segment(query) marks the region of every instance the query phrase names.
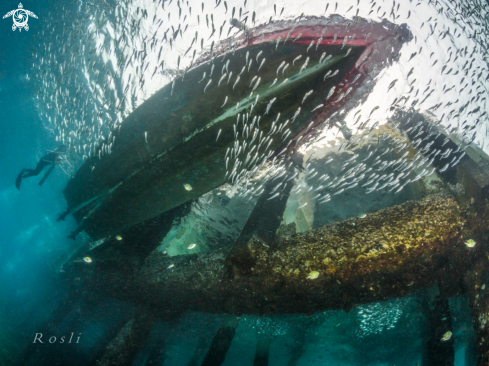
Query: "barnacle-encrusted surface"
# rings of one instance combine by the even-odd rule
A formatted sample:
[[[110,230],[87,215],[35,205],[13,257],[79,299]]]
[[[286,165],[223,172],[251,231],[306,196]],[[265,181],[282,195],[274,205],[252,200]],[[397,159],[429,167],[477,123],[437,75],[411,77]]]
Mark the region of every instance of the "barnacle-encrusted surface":
[[[369,215],[363,219],[355,218],[307,232],[282,241],[271,258],[273,270],[287,276],[301,276],[315,269],[325,276],[332,275],[337,279],[347,279],[351,276],[363,276],[373,271],[377,272],[399,266],[409,266],[414,259],[419,267],[418,258],[428,265],[432,258],[419,258],[427,254],[426,250],[442,253],[447,250],[456,249],[445,247],[450,243],[454,245],[464,226],[464,221],[460,215],[460,209],[454,199],[437,197],[420,202],[409,202],[400,206],[389,208]],[[265,256],[260,256],[258,262],[263,260]]]
[[[153,317],[149,315],[138,314],[124,325],[119,332],[107,346],[103,355],[97,362],[97,366],[122,365],[127,364],[131,364],[133,359],[148,337],[151,331],[151,327],[155,321]]]
[[[165,309],[258,314],[281,313],[311,313],[315,311],[340,308],[347,309],[354,305],[404,295],[418,288],[424,287],[441,280],[459,279],[466,266],[471,252],[463,243],[463,238],[473,234],[466,226],[465,213],[452,197],[441,194],[419,201],[413,201],[368,215],[363,219],[355,218],[300,234],[282,237],[278,243],[265,243],[256,238],[250,240],[239,261],[230,264],[226,263],[224,250],[200,256],[166,257],[158,251],[152,254],[136,277],[138,287],[146,289],[145,293],[139,292],[138,299]],[[313,281],[307,278],[313,270],[319,273]]]

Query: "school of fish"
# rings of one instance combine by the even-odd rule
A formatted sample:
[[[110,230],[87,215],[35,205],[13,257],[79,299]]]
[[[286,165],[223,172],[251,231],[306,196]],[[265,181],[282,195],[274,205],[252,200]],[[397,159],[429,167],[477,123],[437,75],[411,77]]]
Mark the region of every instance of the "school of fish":
[[[196,66],[206,62],[209,66],[196,86],[206,93],[225,84],[235,88],[243,82],[244,74],[254,75],[249,86],[249,104],[238,116],[234,126],[235,144],[223,155],[227,181],[238,190],[237,196],[247,201],[255,199],[263,192],[267,183],[274,182],[269,199],[279,197],[287,182],[294,180],[293,194],[313,192],[313,200],[321,205],[355,187],[363,187],[366,194],[376,191],[399,193],[409,184],[427,176],[453,169],[464,155],[465,149],[472,141],[488,153],[489,127],[486,109],[489,75],[487,42],[489,31],[486,20],[489,5],[479,0],[451,1],[416,0],[411,2],[352,0],[337,2],[308,1],[304,4],[288,3],[266,6],[257,1],[222,1],[208,2],[169,0],[123,0],[114,5],[108,1],[80,1],[72,9],[64,5],[57,14],[50,14],[50,26],[38,35],[46,41],[32,55],[38,89],[38,110],[44,125],[57,140],[69,146],[74,169],[90,156],[110,154],[122,120],[164,85],[171,84],[171,95],[181,85],[187,72]],[[344,57],[349,57],[354,39],[370,39],[369,27],[385,19],[396,25],[407,24],[413,40],[402,45],[399,60],[388,59],[388,65],[374,65],[362,79],[359,72],[348,86],[336,85],[329,90],[326,100],[310,110],[321,112],[327,104],[346,102],[342,109],[294,139],[276,155],[271,144],[290,138],[290,125],[304,110],[304,106],[317,91],[312,89],[299,97],[300,106],[291,118],[285,119],[275,97],[267,101],[264,115],[253,114],[261,96],[255,92],[268,83],[270,88],[285,85],[295,75],[305,73],[310,68],[330,61],[331,56],[317,49],[330,25],[318,30],[318,40],[310,42],[303,54],[277,67],[274,80],[266,80],[261,73],[275,54],[249,51],[239,73],[229,72],[233,50],[259,26],[284,21],[300,22],[309,17],[323,17],[328,24],[336,13],[341,15],[346,36],[340,42]],[[398,131],[391,118],[396,111],[422,114],[432,120],[433,130],[420,123],[406,131]],[[339,152],[348,155],[340,172],[333,177],[317,170],[315,161],[327,166]],[[301,40],[302,34],[291,27],[287,35],[273,40],[273,49]],[[285,157],[291,149],[304,155],[302,167],[293,174]],[[447,140],[455,136],[460,143],[457,149],[431,147],[436,139]],[[222,99],[221,108],[240,110],[240,104],[230,93]],[[260,118],[275,116],[270,129],[260,129]],[[339,72],[333,68],[320,77],[325,82]],[[231,54],[222,63],[214,62],[216,55]],[[391,52],[395,44],[387,42],[384,52]],[[144,131],[144,141],[150,144],[152,136]],[[357,62],[358,68],[369,59],[365,58]],[[434,162],[442,162],[442,168],[435,168]],[[221,136],[220,129],[214,138],[217,142]],[[386,133],[385,126],[398,133]]]

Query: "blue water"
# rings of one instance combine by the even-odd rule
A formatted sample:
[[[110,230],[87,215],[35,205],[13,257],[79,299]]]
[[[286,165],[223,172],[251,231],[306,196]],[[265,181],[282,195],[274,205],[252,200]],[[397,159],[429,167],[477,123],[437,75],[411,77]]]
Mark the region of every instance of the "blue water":
[[[37,186],[40,176],[24,181],[20,193],[14,186],[15,178],[23,167],[33,168],[46,151],[56,146],[53,136],[44,129],[35,106],[36,91],[33,87],[32,61],[31,57],[32,51],[37,45],[33,41],[35,33],[47,25],[42,19],[46,11],[55,7],[54,3],[41,1],[25,3],[25,7],[38,15],[40,19],[30,19],[30,32],[12,32],[12,19],[5,19],[0,24],[0,156],[1,163],[0,188],[0,281],[2,288],[0,292],[1,342],[7,342],[6,347],[14,352],[19,351],[30,339],[38,327],[56,306],[65,291],[64,281],[51,269],[52,262],[59,252],[72,245],[66,237],[66,232],[74,224],[70,219],[63,223],[56,223],[56,214],[62,210],[64,205],[61,191],[67,179],[63,172],[56,170],[43,187]],[[17,7],[18,3],[13,1],[1,3],[1,9],[4,13]]]

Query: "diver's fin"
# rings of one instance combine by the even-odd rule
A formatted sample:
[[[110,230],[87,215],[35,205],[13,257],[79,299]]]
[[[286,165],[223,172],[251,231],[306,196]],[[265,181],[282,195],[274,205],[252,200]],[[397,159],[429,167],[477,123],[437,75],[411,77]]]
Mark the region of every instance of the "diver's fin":
[[[76,240],[77,235],[82,231],[83,231],[83,224],[81,225],[74,231],[73,230],[69,236],[68,234],[68,238],[75,240]]]
[[[20,186],[22,181],[23,175],[25,171],[25,169],[22,169],[22,170],[17,177],[15,183],[16,188],[19,190],[20,190]]]
[[[65,211],[58,216],[57,221],[62,221],[60,220],[64,221],[66,217],[70,212],[70,208],[67,208]]]
[[[53,170],[55,166],[55,165],[54,163],[44,175],[40,182],[39,183],[40,186],[42,186],[45,181],[50,174]]]

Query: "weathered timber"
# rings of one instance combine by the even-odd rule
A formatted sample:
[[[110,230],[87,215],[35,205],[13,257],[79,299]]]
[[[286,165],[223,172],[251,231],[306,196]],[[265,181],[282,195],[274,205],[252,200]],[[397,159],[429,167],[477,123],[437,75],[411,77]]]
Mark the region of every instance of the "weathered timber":
[[[477,240],[483,227],[467,225],[466,207],[459,206],[453,197],[441,194],[424,199],[381,210],[362,219],[354,218],[279,240],[274,249],[268,244],[256,238],[250,239],[242,259],[252,264],[249,274],[243,275],[239,269],[228,268],[225,264],[225,249],[207,254],[169,257],[158,251],[153,252],[140,270],[129,278],[120,278],[120,272],[115,269],[97,272],[97,282],[86,283],[89,286],[103,286],[103,291],[111,296],[120,297],[166,312],[181,312],[189,310],[207,312],[240,314],[309,313],[331,309],[348,309],[355,305],[406,295],[417,289],[447,281],[459,281],[470,262],[473,251],[465,246],[462,238],[473,237]],[[98,271],[95,261],[91,271]],[[315,271],[319,272],[317,279],[308,279],[314,277]]]
[[[430,336],[427,343],[427,360],[422,364],[428,366],[453,366],[455,361],[454,350],[454,338],[444,339],[442,338],[448,331],[453,332],[452,325],[451,316],[449,307],[448,298],[438,295],[434,300],[428,312],[428,316],[430,332]]]
[[[263,337],[258,340],[255,356],[253,362],[253,366],[268,366],[269,362],[269,358],[270,348],[272,340],[272,338],[268,337]]]
[[[476,352],[478,357],[477,362],[477,366],[487,366],[489,363],[489,260],[487,248],[483,248],[482,245],[478,249],[477,260],[473,266],[466,274],[464,280],[466,286],[466,290],[469,295],[470,305],[472,311],[473,325],[476,336]]]
[[[132,365],[134,358],[146,342],[150,334],[151,328],[154,322],[154,317],[153,317],[147,313],[138,312],[135,317],[128,322],[119,332],[117,336],[113,339],[107,347],[104,354],[96,363],[97,366],[115,365],[126,366]]]
[[[272,180],[266,184],[263,192],[257,202],[238,238],[234,244],[232,249],[226,259],[227,265],[233,267],[239,267],[242,273],[250,273],[252,262],[247,262],[242,259],[247,257],[242,255],[247,251],[247,244],[251,238],[255,237],[264,242],[272,243],[275,241],[276,233],[281,224],[289,196],[294,184],[292,180],[283,183],[283,187],[279,188],[280,195],[274,199],[270,200],[273,195],[275,187],[280,183],[275,180]],[[287,179],[288,175],[284,177]]]
[[[437,168],[440,178],[448,185],[458,185],[464,189],[454,190],[458,201],[462,203],[473,200],[476,209],[483,209],[484,200],[489,190],[489,156],[476,145],[472,143],[468,144],[458,139],[457,135],[450,134],[437,124],[429,120],[423,115],[416,113],[397,111],[390,124],[395,124],[400,123],[403,130],[408,131],[412,128],[421,123],[421,128],[406,133],[413,144],[418,139],[426,140],[430,135],[440,136],[432,141],[431,151],[438,149],[442,151],[452,150],[450,151],[458,151],[459,156],[461,156],[459,163],[454,166],[454,168],[447,169],[440,173],[449,160],[437,159],[433,160],[433,166]]]
[[[112,237],[105,242],[90,250],[89,255],[100,260],[110,261],[115,260],[121,262],[123,259],[126,267],[140,268],[145,259],[162,241],[171,229],[174,222],[189,214],[193,200],[192,200],[159,215],[140,224],[133,226],[127,230],[119,233],[121,238]],[[87,254],[81,253],[80,258]]]
[[[207,353],[201,365],[202,366],[220,366],[224,362],[225,358],[235,334],[237,327],[239,323],[235,317],[229,317],[226,321],[224,325],[220,328],[215,336]]]
[[[207,344],[206,343],[206,339],[203,337],[201,337],[199,343],[197,347],[193,352],[192,358],[191,359],[187,366],[201,366],[202,355],[203,355],[206,349]]]

